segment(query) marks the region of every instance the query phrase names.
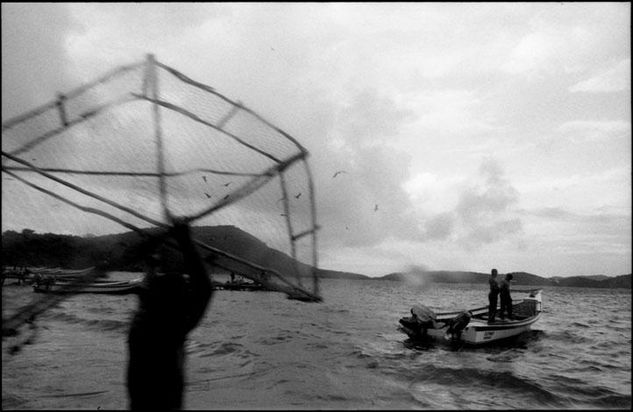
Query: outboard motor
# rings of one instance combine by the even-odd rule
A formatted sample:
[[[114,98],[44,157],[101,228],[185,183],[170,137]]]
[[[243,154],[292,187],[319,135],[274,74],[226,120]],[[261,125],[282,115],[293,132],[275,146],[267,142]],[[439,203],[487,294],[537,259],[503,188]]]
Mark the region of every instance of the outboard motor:
[[[412,307],[411,312],[416,321],[422,325],[432,324],[436,318],[436,314],[429,308],[423,305],[416,305]]]
[[[471,312],[464,310],[454,318],[450,322],[447,332],[453,339],[458,339],[460,336],[463,329],[467,326],[470,321],[472,317]]]
[[[405,327],[408,331],[409,336],[415,339],[425,338],[428,328],[436,328],[436,314],[429,308],[423,305],[416,305],[412,307],[411,312],[412,316],[400,319],[400,324]]]

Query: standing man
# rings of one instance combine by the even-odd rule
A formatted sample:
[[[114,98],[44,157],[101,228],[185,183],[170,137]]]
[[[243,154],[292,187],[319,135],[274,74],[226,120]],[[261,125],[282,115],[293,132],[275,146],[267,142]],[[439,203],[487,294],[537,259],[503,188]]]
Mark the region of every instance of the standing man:
[[[207,274],[203,263],[191,239],[188,224],[175,221],[171,234],[178,242],[180,253],[173,253],[164,246],[148,260],[149,267],[143,286],[139,292],[139,306],[131,325],[128,340],[129,353],[127,375],[127,383],[131,410],[171,410],[182,409],[183,404],[185,349],[185,343],[188,333],[197,326],[205,312],[212,294],[211,282]]]
[[[497,281],[497,269],[492,269],[489,279],[490,290],[488,298],[489,298],[489,304],[488,323],[491,323],[495,321],[495,317],[497,310],[498,294],[499,296],[500,290],[499,285]]]
[[[510,283],[513,278],[513,274],[506,274],[505,279],[502,280],[500,284],[500,316],[503,321],[504,317],[504,311],[507,312],[509,320],[514,320],[512,313],[512,301],[510,293]]]

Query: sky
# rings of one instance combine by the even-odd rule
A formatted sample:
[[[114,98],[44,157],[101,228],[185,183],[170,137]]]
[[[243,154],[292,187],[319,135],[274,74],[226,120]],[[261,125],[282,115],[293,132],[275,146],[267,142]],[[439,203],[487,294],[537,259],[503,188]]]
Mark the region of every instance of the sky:
[[[158,60],[248,106],[297,139],[310,153],[309,163],[314,177],[319,234],[319,267],[376,276],[416,268],[488,272],[494,267],[501,273],[524,271],[547,277],[597,274],[616,275],[631,273],[631,28],[629,3],[562,3],[71,3],[2,3],[2,121],[52,100],[58,92],[74,88],[119,65],[135,62],[152,52]],[[8,213],[10,200],[3,189],[3,230],[29,227],[43,233],[52,229],[44,211],[35,219]],[[94,227],[77,228],[78,234],[95,233]]]

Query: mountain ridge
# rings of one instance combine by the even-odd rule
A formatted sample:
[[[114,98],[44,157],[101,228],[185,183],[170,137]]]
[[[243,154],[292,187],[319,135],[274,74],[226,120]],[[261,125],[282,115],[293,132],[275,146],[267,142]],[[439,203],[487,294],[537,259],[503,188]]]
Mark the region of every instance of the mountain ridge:
[[[19,233],[15,231],[5,231],[2,236],[3,264],[7,266],[39,266],[60,267],[75,269],[106,263],[107,270],[138,271],[144,270],[141,255],[143,239],[135,232],[83,237],[48,233],[38,234],[28,228]],[[211,246],[242,258],[261,266],[283,273],[298,273],[299,277],[309,277],[312,273],[311,266],[294,260],[287,254],[269,247],[264,242],[252,235],[234,226],[228,225],[198,226],[191,228],[193,236]],[[379,281],[401,281],[419,283],[486,283],[489,273],[440,270],[432,271],[395,272],[379,277],[372,277],[357,273],[318,268],[316,273],[322,278]],[[610,277],[603,274],[565,277],[556,276],[548,278],[525,272],[511,272],[514,277],[513,283],[517,285],[538,286],[562,286],[608,288],[631,288],[631,274]],[[230,263],[226,259],[220,263],[236,271],[250,271],[254,269],[238,264]],[[158,229],[148,229],[149,234],[158,233]]]
[[[517,285],[534,286],[556,286],[579,287],[604,288],[631,288],[631,274],[627,274],[610,277],[605,275],[595,275],[545,278],[541,276],[525,272],[507,272],[513,275],[513,284]],[[489,273],[485,273],[468,271],[418,271],[416,272],[394,272],[374,279],[378,280],[399,281],[418,283],[424,282],[435,283],[485,283],[489,277]],[[500,277],[506,274],[500,274]]]

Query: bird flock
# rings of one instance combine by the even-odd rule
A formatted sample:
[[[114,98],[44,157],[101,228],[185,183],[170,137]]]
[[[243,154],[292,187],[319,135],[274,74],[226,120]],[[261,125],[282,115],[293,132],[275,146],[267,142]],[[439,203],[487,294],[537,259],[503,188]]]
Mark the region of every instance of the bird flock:
[[[206,192],[204,192],[204,194],[208,200],[209,199],[212,198],[212,195]],[[226,187],[227,187],[233,183],[231,180],[230,182],[224,183],[223,186]],[[207,177],[203,175],[202,178],[204,182],[208,184]],[[230,196],[230,194],[226,194],[222,199],[223,200],[225,200],[229,198]]]
[[[343,174],[348,174],[348,172],[344,170],[338,170],[333,174],[331,178],[334,179]],[[293,197],[298,200],[302,196],[302,192],[299,192],[295,194],[294,193]],[[235,182],[229,181],[221,185],[227,188]],[[378,212],[379,206],[376,202],[373,209],[374,212]],[[207,199],[209,199],[213,196],[206,192],[203,192]],[[286,200],[287,198],[284,196],[277,200],[276,203]],[[202,176],[203,182],[208,183],[206,176]],[[222,200],[229,198],[230,194],[226,194]],[[283,217],[287,217],[288,215],[284,213],[278,214]],[[345,230],[349,230],[349,226],[345,226]]]

